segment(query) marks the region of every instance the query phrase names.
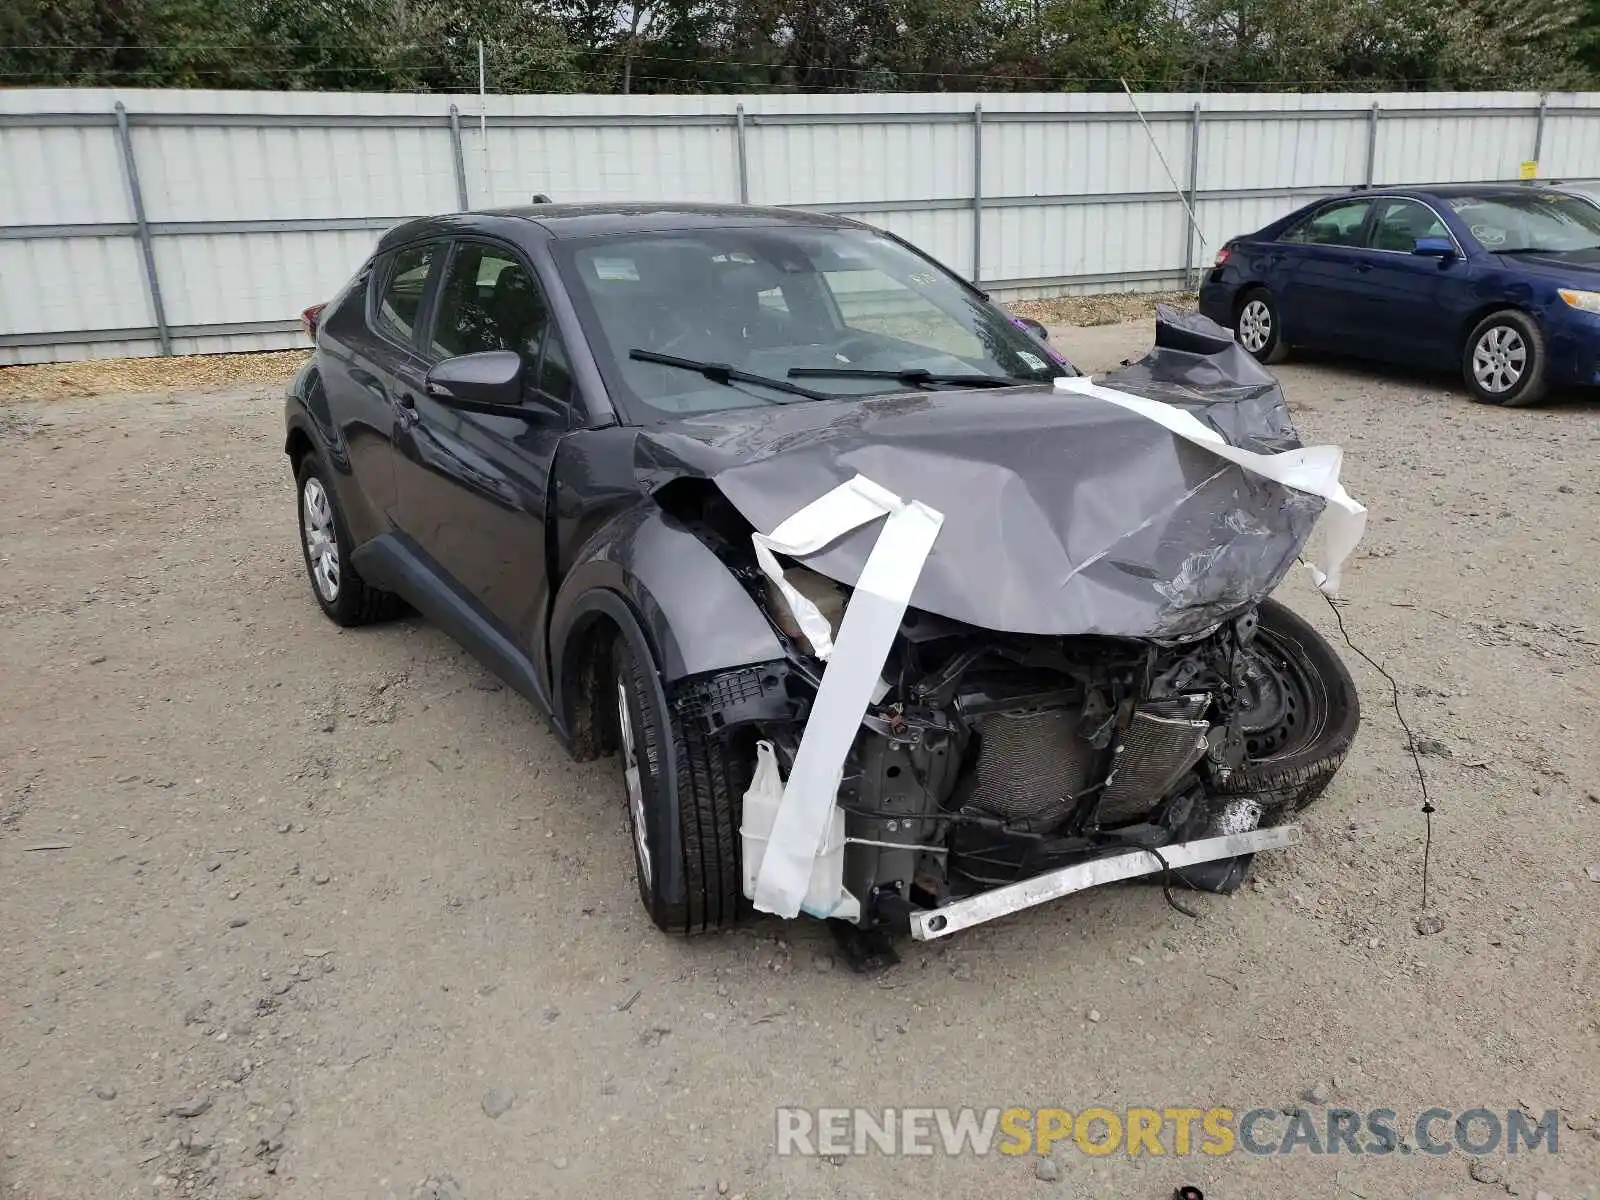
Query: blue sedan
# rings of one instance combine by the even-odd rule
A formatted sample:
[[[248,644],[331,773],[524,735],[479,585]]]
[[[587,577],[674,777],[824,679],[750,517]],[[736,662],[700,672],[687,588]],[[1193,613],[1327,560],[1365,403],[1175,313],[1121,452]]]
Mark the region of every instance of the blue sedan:
[[[1484,403],[1515,406],[1535,403],[1551,386],[1600,383],[1600,205],[1581,195],[1543,186],[1447,186],[1365,190],[1317,202],[1223,246],[1200,291],[1200,310],[1233,331],[1243,347],[1263,362],[1276,362],[1294,345],[1426,367],[1460,369],[1471,396]]]

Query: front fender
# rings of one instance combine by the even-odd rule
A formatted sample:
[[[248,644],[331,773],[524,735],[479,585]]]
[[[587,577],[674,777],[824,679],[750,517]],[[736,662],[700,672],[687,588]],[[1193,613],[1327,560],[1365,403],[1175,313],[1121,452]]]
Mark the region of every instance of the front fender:
[[[646,499],[604,525],[578,553],[555,598],[550,622],[553,680],[568,678],[562,663],[585,625],[607,607],[600,598],[608,595],[625,602],[646,637],[663,680],[669,683],[686,677],[785,658],[785,648],[750,594],[705,543]]]

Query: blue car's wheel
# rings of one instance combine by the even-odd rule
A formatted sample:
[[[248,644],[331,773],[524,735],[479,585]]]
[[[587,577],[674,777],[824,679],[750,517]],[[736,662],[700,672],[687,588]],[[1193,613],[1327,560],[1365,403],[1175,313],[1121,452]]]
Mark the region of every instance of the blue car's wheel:
[[[1256,287],[1241,295],[1235,314],[1234,325],[1235,337],[1244,349],[1263,363],[1276,363],[1287,355],[1288,345],[1283,341],[1278,310],[1271,294],[1264,288]]]
[[[1520,310],[1506,309],[1489,315],[1476,325],[1467,339],[1463,355],[1463,377],[1470,393],[1478,402],[1507,406],[1531,405],[1541,399],[1546,391],[1545,379],[1546,355],[1541,332],[1535,322]]]

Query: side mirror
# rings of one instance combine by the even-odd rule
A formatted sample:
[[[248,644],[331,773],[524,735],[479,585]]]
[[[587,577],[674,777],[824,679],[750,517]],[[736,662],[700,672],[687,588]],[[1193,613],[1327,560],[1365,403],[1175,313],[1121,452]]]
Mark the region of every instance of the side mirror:
[[[1049,342],[1049,336],[1047,328],[1037,320],[1025,317],[1014,317],[1014,322],[1031,333],[1042,341]]]
[[[1416,239],[1411,253],[1418,256],[1445,259],[1456,257],[1456,253],[1454,245],[1448,237],[1424,237]]]
[[[515,351],[498,350],[468,354],[443,360],[429,370],[424,380],[424,390],[428,397],[444,405],[474,411],[515,415],[522,407],[523,358]]]

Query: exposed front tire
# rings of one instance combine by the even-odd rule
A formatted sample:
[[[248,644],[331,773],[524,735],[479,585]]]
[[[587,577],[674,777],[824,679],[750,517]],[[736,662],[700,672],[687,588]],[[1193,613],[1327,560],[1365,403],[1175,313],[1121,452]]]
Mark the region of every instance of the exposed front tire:
[[[613,650],[609,701],[615,709],[616,741],[632,837],[641,902],[658,928],[674,934],[695,934],[728,928],[737,922],[743,906],[738,832],[743,793],[749,784],[753,764],[733,753],[726,737],[714,737],[687,726],[663,707],[653,680],[654,664],[639,661],[626,641],[618,637]],[[676,804],[666,780],[675,782]]]
[[[297,472],[297,504],[302,550],[314,598],[326,616],[341,626],[357,626],[393,616],[400,606],[397,596],[366,584],[350,561],[351,541],[347,526],[325,471],[314,455],[307,454]]]
[[[1478,323],[1468,337],[1463,353],[1463,376],[1470,395],[1481,403],[1514,407],[1534,404],[1543,398],[1547,390],[1545,379],[1546,355],[1543,336],[1536,322],[1519,310],[1507,309],[1491,314]]]
[[[1352,676],[1332,646],[1309,623],[1281,603],[1268,599],[1258,607],[1259,626],[1248,651],[1245,692],[1239,697],[1245,741],[1245,762],[1218,790],[1250,799],[1261,808],[1261,825],[1277,824],[1319,797],[1343,763],[1354,740],[1360,721],[1359,697]]]
[[[1233,331],[1240,345],[1261,363],[1270,364],[1281,361],[1287,356],[1288,345],[1283,341],[1279,313],[1271,293],[1266,288],[1256,287],[1247,291],[1240,299],[1235,315]]]

